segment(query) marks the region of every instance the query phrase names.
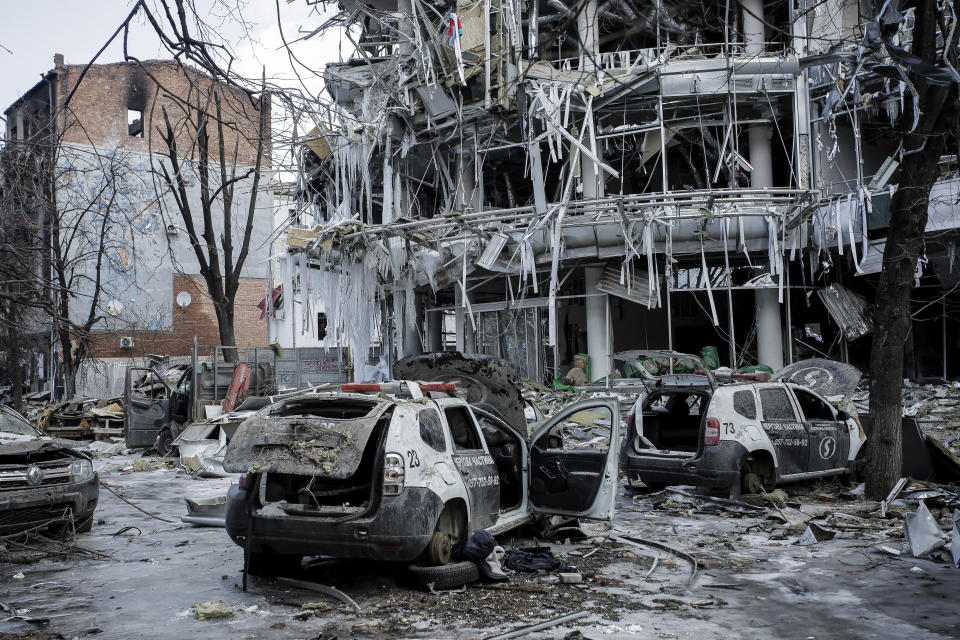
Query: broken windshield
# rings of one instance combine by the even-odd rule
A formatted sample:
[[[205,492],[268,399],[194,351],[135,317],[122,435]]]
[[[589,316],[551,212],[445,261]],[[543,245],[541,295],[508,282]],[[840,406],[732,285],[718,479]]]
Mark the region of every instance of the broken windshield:
[[[350,399],[297,398],[272,405],[259,414],[268,417],[305,416],[332,419],[350,419],[361,418],[369,415],[374,408],[378,406],[378,402]]]
[[[0,433],[33,437],[37,437],[41,434],[27,423],[11,412],[5,409],[0,410]]]

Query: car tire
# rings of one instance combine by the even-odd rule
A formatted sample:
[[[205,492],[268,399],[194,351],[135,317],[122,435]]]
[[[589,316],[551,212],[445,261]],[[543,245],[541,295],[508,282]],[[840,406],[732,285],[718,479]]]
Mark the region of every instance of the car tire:
[[[443,590],[456,589],[475,582],[479,580],[479,571],[475,563],[468,561],[464,561],[438,566],[409,565],[408,570],[414,583],[420,588],[429,590],[431,585],[434,590]]]
[[[274,577],[280,575],[288,575],[296,573],[301,567],[302,561],[302,555],[286,554],[279,554],[268,552],[250,552],[247,565],[247,574],[265,577]]]
[[[93,524],[93,515],[86,518],[74,520],[72,530],[69,521],[56,524],[50,526],[49,530],[52,535],[58,538],[64,538],[72,532],[77,534],[82,533],[87,533],[91,531]]]
[[[75,524],[75,531],[78,533],[87,533],[92,530],[93,522],[93,517],[92,515],[88,517],[81,520]]]
[[[167,429],[163,429],[160,433],[157,439],[155,448],[158,454],[162,457],[167,457],[173,452],[173,441],[174,439],[172,433]]]

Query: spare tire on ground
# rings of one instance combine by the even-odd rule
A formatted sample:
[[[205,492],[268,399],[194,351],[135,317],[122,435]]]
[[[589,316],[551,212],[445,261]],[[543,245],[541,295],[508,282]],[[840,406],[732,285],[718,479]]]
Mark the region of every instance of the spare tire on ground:
[[[436,566],[430,566],[410,565],[408,569],[411,578],[417,587],[429,590],[431,583],[434,590],[440,590],[457,589],[465,585],[473,583],[479,580],[479,570],[474,562],[465,561]]]

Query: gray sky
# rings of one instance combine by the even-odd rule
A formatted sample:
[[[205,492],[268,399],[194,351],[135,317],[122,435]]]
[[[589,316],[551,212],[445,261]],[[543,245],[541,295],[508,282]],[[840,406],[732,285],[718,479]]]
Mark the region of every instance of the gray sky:
[[[3,18],[0,22],[0,112],[40,80],[42,74],[52,68],[54,53],[63,53],[68,64],[85,64],[91,59],[130,11],[133,0],[83,0],[76,2],[61,0],[18,0],[3,3]],[[251,45],[235,22],[223,22],[212,10],[207,17],[211,24],[220,25],[221,34],[235,50],[240,74],[259,78],[261,65],[266,66],[268,76],[281,78],[292,86],[298,84],[279,35],[274,0],[197,0],[197,5],[216,8],[217,4],[242,5],[245,18],[254,24],[252,33],[257,42]],[[300,27],[309,28],[319,26],[324,18],[316,14],[310,15],[311,9],[304,0],[295,0],[291,3],[280,0],[284,33],[288,39],[296,37]],[[321,39],[316,38],[294,45],[297,56],[306,63],[317,68],[338,57],[337,36],[332,34]],[[163,53],[151,31],[139,24],[130,40],[134,54],[144,59],[162,57]],[[97,61],[114,63],[122,58],[122,50],[118,40]],[[321,86],[317,78],[307,78],[307,86],[314,92]]]

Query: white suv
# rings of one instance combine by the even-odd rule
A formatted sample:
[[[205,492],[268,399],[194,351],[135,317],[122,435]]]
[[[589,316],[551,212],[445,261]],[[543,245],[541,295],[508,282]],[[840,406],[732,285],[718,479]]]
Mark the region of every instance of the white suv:
[[[531,521],[537,513],[604,519],[612,519],[617,477],[620,429],[617,401],[604,397],[568,407],[534,428],[528,441],[526,424],[512,425],[491,412],[470,405],[454,391],[454,384],[403,382],[346,384],[337,392],[310,392],[283,399],[257,412],[241,424],[228,447],[223,468],[245,476],[229,490],[226,521],[230,538],[247,550],[249,572],[260,573],[298,566],[302,556],[320,554],[344,558],[361,558],[443,565],[450,560],[452,547],[463,544],[471,533],[483,528],[495,535]]]
[[[627,418],[621,463],[630,484],[639,481],[651,488],[685,484],[755,493],[762,489],[770,490],[779,483],[840,474],[850,472],[866,437],[857,421],[828,402],[810,387],[785,380],[797,380],[824,385],[842,363],[814,363],[791,367],[778,381],[741,381],[720,385],[701,359],[685,354],[641,351],[618,355],[619,359],[636,361],[638,368],[644,359],[655,358],[698,363],[694,373],[664,375],[649,381],[647,391],[641,394]]]

